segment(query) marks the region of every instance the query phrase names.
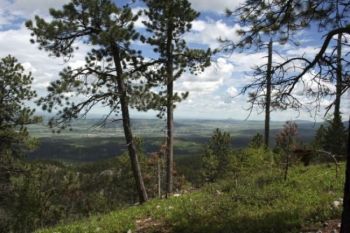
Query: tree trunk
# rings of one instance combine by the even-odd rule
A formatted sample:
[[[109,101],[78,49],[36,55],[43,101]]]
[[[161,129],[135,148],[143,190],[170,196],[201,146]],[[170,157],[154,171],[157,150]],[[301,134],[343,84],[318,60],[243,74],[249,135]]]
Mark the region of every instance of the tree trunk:
[[[266,91],[265,110],[265,138],[264,136],[265,142],[265,147],[267,148],[269,147],[269,143],[270,123],[270,117],[271,97],[271,89],[272,69],[272,39],[271,39],[268,45],[268,62],[267,66],[266,83]]]
[[[289,152],[285,155],[287,155],[286,158],[285,170],[284,177],[285,182],[287,180],[289,167],[290,161],[290,156]]]
[[[139,198],[140,203],[145,203],[148,199],[147,193],[144,184],[140,166],[137,154],[136,147],[134,143],[133,138],[131,127],[129,111],[128,106],[127,92],[126,87],[124,82],[123,71],[120,61],[120,52],[118,47],[112,45],[113,54],[115,66],[117,71],[117,83],[120,102],[122,114],[122,117],[124,133],[128,149],[132,170],[134,177]]]
[[[336,119],[340,117],[340,107],[342,91],[342,61],[341,63],[342,55],[342,34],[338,34],[337,47],[337,61],[336,80],[336,97],[334,107],[334,119]]]
[[[167,142],[166,171],[166,196],[172,193],[173,189],[173,131],[174,127],[173,122],[173,80],[173,47],[172,43],[173,37],[173,28],[172,23],[173,22],[169,21],[167,31],[167,46],[166,50],[167,62],[166,66],[167,74],[167,132]]]
[[[159,155],[157,158],[157,183],[158,181],[157,185],[158,187],[157,186],[158,190],[158,197],[161,198],[161,158]]]
[[[340,233],[350,233],[350,116],[349,118],[348,133],[347,154],[346,169],[345,182],[344,189],[343,206],[342,221]]]

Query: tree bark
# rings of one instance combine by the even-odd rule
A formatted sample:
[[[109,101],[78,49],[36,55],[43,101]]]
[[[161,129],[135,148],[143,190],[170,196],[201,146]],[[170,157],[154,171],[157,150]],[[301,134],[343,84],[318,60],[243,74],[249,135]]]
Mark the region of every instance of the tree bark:
[[[267,148],[269,147],[269,143],[270,123],[270,117],[271,97],[271,89],[272,69],[272,39],[271,39],[268,45],[268,60],[266,78],[266,91],[265,110],[265,135],[264,139],[265,143],[265,147]]]
[[[340,233],[350,233],[350,118],[349,116],[348,135],[347,156],[346,167],[345,182],[344,189],[343,206],[342,221]]]
[[[342,55],[342,33],[338,34],[337,45],[337,61],[336,80],[336,96],[334,108],[334,119],[336,119],[340,117],[340,107],[342,91],[342,61],[341,63]]]
[[[286,181],[288,176],[288,172],[290,163],[290,154],[288,151],[286,158],[285,170],[284,173],[285,171],[284,176],[284,180]]]
[[[173,38],[173,26],[171,20],[169,20],[167,26],[167,39],[166,50],[167,62],[166,66],[167,78],[166,83],[167,81],[167,141],[166,172],[166,197],[173,192],[173,131],[174,127],[173,122],[173,80],[173,44],[172,46]]]
[[[121,64],[120,57],[120,52],[118,47],[112,44],[112,49],[114,61],[117,73],[117,83],[120,102],[122,114],[122,117],[124,133],[128,149],[131,165],[132,170],[134,177],[139,198],[140,203],[147,202],[148,198],[144,183],[138,158],[135,144],[133,140],[133,136],[131,128],[130,118],[128,105],[127,92],[126,87],[124,82],[123,71]]]
[[[158,154],[157,161],[157,178],[158,198],[161,198],[161,158]]]

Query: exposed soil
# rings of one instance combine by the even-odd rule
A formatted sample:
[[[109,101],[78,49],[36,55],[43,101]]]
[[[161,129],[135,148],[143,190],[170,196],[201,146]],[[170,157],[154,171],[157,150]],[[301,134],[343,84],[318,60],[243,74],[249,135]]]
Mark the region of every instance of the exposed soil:
[[[325,222],[320,226],[319,227],[315,226],[316,227],[303,228],[305,229],[300,232],[305,233],[339,233],[340,231],[340,227],[341,223],[340,219],[336,219],[332,220],[329,220]]]
[[[170,233],[171,231],[169,227],[168,227],[162,222],[158,220],[155,220],[151,218],[148,218],[144,219],[136,220],[136,228],[135,232],[138,233]]]

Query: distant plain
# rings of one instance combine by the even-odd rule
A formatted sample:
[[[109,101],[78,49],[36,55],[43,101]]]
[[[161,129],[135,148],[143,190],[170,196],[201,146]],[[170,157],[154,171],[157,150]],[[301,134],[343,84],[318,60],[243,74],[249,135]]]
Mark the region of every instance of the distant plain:
[[[52,130],[44,123],[29,126],[29,131],[33,137],[37,138],[39,142],[38,148],[28,153],[27,159],[56,160],[72,163],[91,162],[111,158],[122,154],[127,149],[123,135],[123,131],[121,122],[107,122],[103,127],[98,125],[99,119],[85,119],[83,120],[78,120],[72,123],[72,131],[67,129],[63,130],[59,133],[52,133]],[[245,147],[256,133],[263,133],[264,125],[263,121],[220,120],[208,120],[182,119],[175,121],[175,157],[192,156],[198,156],[216,128],[229,132],[232,137],[232,146],[237,149]],[[141,138],[144,141],[142,147],[146,154],[158,151],[160,145],[165,141],[165,121],[160,119],[134,119],[132,122],[134,136]],[[299,138],[305,143],[310,142],[320,124],[308,121],[297,121],[299,133]],[[280,130],[285,122],[271,122],[271,140],[274,141],[275,134]]]

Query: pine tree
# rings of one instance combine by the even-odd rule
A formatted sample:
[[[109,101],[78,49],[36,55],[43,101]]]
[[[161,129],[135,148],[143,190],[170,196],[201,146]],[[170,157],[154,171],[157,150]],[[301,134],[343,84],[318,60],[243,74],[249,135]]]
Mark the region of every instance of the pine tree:
[[[98,103],[110,110],[106,118],[114,114],[117,115],[121,114],[125,138],[129,154],[131,165],[140,202],[144,202],[148,199],[141,172],[139,161],[131,127],[129,108],[137,106],[136,97],[146,91],[144,85],[140,85],[138,78],[142,76],[139,72],[144,70],[143,58],[139,51],[135,51],[130,47],[131,43],[139,38],[139,34],[134,30],[134,24],[139,16],[133,14],[131,8],[127,5],[119,8],[112,0],[73,0],[64,6],[62,10],[49,9],[52,20],[47,20],[36,16],[34,21],[29,21],[25,24],[32,32],[33,37],[32,42],[39,44],[39,48],[47,51],[52,55],[68,58],[74,55],[78,41],[88,45],[92,49],[86,55],[86,62],[84,66],[75,69],[68,67],[61,72],[60,79],[52,83],[48,89],[49,94],[38,102],[45,110],[57,112],[57,117],[51,120],[51,125],[62,124],[63,129],[70,120],[86,115]]]
[[[249,147],[256,149],[257,149],[263,146],[264,144],[264,137],[261,135],[263,134],[257,133],[251,140],[249,144]]]
[[[316,149],[322,148],[323,149],[325,141],[325,138],[326,130],[323,124],[321,124],[319,128],[317,130],[315,136],[313,140],[313,144]]]
[[[226,132],[222,132],[220,129],[216,129],[213,134],[202,156],[202,169],[204,180],[208,182],[213,182],[219,178],[226,173],[230,162],[229,157],[231,153],[231,138],[230,134]]]
[[[142,39],[154,48],[154,50],[159,56],[160,65],[154,74],[163,86],[167,89],[159,93],[158,103],[158,107],[162,112],[166,112],[167,124],[167,146],[166,165],[167,169],[166,174],[167,194],[172,193],[173,187],[173,155],[174,133],[173,113],[176,103],[187,97],[188,93],[180,95],[174,92],[174,82],[187,70],[195,73],[196,72],[203,69],[210,64],[210,50],[190,49],[183,38],[184,34],[191,29],[191,22],[196,19],[200,14],[191,8],[191,4],[186,0],[169,0],[165,1],[151,0],[144,0],[148,8],[144,11],[149,20],[144,22],[148,31],[152,35],[148,38]]]
[[[325,133],[323,147],[326,151],[330,152],[338,156],[342,156],[345,157],[346,151],[346,142],[347,134],[346,129],[341,119],[342,119],[340,115],[339,115],[334,118],[330,120],[327,121],[328,125],[325,130]]]
[[[15,159],[22,155],[24,149],[32,148],[33,142],[29,136],[26,125],[40,121],[40,118],[34,116],[34,109],[25,106],[25,102],[31,100],[36,96],[36,92],[31,89],[31,85],[33,80],[31,73],[25,73],[23,66],[17,61],[17,59],[9,55],[0,60],[0,232],[10,232],[8,223],[11,217],[10,209],[11,209],[13,195],[10,177],[20,172],[15,162]]]

